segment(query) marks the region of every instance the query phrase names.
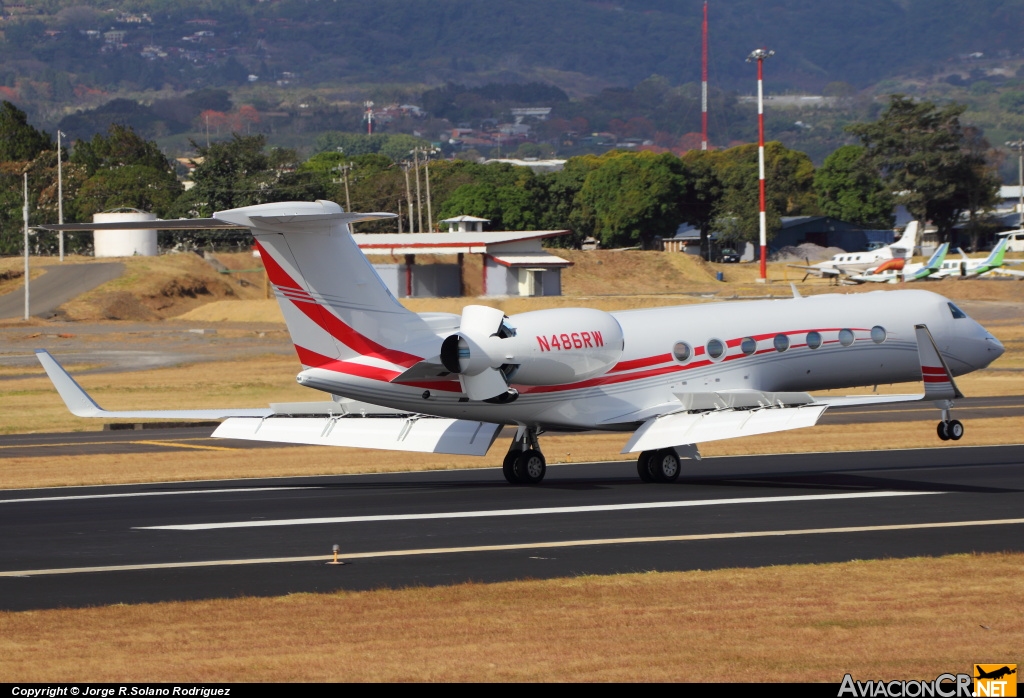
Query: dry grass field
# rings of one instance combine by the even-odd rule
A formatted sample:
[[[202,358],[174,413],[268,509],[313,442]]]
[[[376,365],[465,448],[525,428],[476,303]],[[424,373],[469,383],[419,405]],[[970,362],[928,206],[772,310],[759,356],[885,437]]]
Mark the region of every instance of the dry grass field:
[[[1024,594],[1024,554],[994,554],[675,573],[653,573],[359,592],[13,613],[0,613],[0,682],[90,681],[99,682],[326,681],[812,681],[839,683],[847,671],[857,680],[932,679],[944,672],[969,673],[974,662],[1016,662],[1024,645],[1024,616],[1016,611]]]
[[[1018,661],[1024,642],[1024,616],[1015,611],[1024,595],[1024,555],[1014,553],[676,573],[653,573],[411,589],[9,613],[0,612],[0,682],[53,681],[838,681],[849,671],[857,679],[931,679],[943,672],[966,672],[978,661]],[[413,459],[341,449],[301,447],[248,451],[187,442],[177,451],[150,454],[38,458],[0,457],[0,489],[64,485],[498,466],[506,446],[500,439],[484,459],[419,454]],[[558,251],[574,262],[560,298],[498,300],[504,312],[584,305],[609,310],[745,297],[790,297],[789,279],[805,294],[837,291],[782,265],[772,265],[768,286],[754,283],[755,265],[710,265],[691,258],[653,253]],[[149,321],[281,323],[276,303],[262,300],[261,274],[218,275],[194,255],[128,259],[127,277],[95,290],[65,307],[65,317],[94,321],[114,316]],[[272,355],[124,373],[88,373],[79,380],[105,408],[160,408],[186,394],[189,407],[247,405],[311,399],[309,391],[295,385],[295,357]],[[1020,318],[1024,284],[949,280],[923,286],[959,301],[978,301],[990,316],[984,323],[1009,350],[992,368],[957,380],[967,396],[1024,395],[1024,330]],[[935,414],[924,409],[920,422],[831,426],[707,444],[701,450],[706,456],[933,446]],[[0,433],[97,429],[100,425],[71,417],[41,371],[0,368]],[[544,435],[543,445],[551,463],[617,459],[627,437],[621,433],[578,436]],[[972,418],[963,445],[1022,442],[1020,418]],[[411,310],[455,312],[478,299],[407,299]],[[230,269],[248,269],[254,260],[243,254],[219,257]],[[879,386],[879,391],[916,392],[915,386]],[[52,325],[7,323],[34,333]],[[2,259],[0,273],[17,267],[18,260]],[[0,293],[20,284],[15,278],[0,282]],[[713,280],[715,271],[725,271],[725,284]],[[69,365],[72,373],[93,365]]]

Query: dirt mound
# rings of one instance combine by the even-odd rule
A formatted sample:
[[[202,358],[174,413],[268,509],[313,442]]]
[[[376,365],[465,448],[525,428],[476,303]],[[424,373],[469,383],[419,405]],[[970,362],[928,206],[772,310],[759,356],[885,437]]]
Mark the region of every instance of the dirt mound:
[[[105,294],[99,299],[99,304],[103,318],[110,320],[124,320],[143,321],[156,320],[159,316],[139,299],[127,290]]]
[[[829,259],[837,254],[842,254],[847,251],[837,247],[824,247],[811,243],[803,243],[797,246],[788,246],[781,248],[767,259],[773,262],[791,262],[795,263],[808,261],[813,262]]]
[[[196,254],[172,254],[155,257],[140,257],[124,258],[125,272],[123,276],[75,299],[62,307],[68,319],[77,320],[115,319],[122,320],[150,320],[174,317],[211,302],[226,299],[253,299],[262,297],[262,284],[256,285],[241,278],[240,274],[228,274],[220,273]],[[230,260],[240,267],[243,260]],[[250,257],[247,263],[251,266],[253,262]]]

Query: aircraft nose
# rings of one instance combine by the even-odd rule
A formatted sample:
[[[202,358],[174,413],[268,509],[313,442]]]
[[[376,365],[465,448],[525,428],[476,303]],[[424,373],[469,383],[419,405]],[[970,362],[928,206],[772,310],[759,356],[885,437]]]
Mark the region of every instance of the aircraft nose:
[[[999,340],[990,334],[986,334],[986,347],[987,351],[990,356],[989,362],[993,361],[1001,356],[1005,352],[1005,348]]]

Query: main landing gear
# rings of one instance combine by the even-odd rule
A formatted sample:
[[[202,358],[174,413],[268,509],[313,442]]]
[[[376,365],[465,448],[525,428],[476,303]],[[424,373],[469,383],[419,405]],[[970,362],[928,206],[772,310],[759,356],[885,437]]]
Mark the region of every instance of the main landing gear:
[[[540,450],[537,439],[538,431],[535,427],[520,426],[503,463],[503,473],[506,480],[511,484],[537,484],[542,481],[546,473],[546,461]]]
[[[937,426],[937,434],[940,439],[944,441],[952,440],[957,441],[961,439],[964,433],[964,426],[959,420],[951,419],[950,411],[952,406],[952,401],[937,401],[937,405],[942,411],[942,419]]]
[[[675,449],[671,448],[642,452],[637,460],[637,469],[640,479],[644,482],[653,482],[666,483],[673,482],[678,478],[681,471],[681,461]]]

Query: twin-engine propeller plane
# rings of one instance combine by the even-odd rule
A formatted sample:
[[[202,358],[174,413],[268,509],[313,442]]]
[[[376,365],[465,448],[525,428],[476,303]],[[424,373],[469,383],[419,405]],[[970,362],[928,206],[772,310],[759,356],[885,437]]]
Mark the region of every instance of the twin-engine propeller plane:
[[[265,204],[215,213],[212,219],[153,222],[160,229],[216,228],[252,231],[302,366],[296,381],[331,396],[320,402],[276,404],[264,409],[106,411],[99,407],[44,349],[37,356],[70,410],[78,416],[104,418],[223,419],[214,437],[453,454],[485,455],[504,424],[518,428],[502,468],[509,483],[539,483],[547,470],[537,437],[545,431],[607,430],[633,433],[622,452],[639,452],[637,471],[643,481],[669,482],[679,477],[681,457],[699,458],[699,443],[812,426],[828,408],[928,399],[943,411],[937,434],[943,439],[961,439],[964,426],[949,415],[953,400],[962,396],[953,377],[986,367],[1004,352],[1000,342],[943,296],[917,290],[750,301],[614,312],[583,308],[542,310],[506,316],[496,308],[470,304],[460,315],[410,312],[393,297],[350,235],[351,223],[389,217],[386,213],[347,213],[331,201]],[[925,384],[921,394],[813,397],[811,391],[920,380]],[[102,226],[109,229],[140,227],[134,222]],[[100,224],[81,224],[63,230],[92,230]]]

